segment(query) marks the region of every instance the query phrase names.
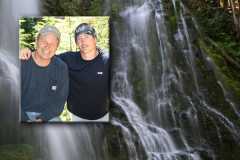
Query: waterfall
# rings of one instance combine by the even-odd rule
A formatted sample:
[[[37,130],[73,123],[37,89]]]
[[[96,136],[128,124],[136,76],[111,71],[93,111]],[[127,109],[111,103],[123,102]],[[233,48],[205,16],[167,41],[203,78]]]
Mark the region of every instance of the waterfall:
[[[184,148],[178,148],[168,131],[172,127],[177,130],[181,130],[176,125],[176,119],[174,115],[174,106],[172,105],[169,85],[172,80],[175,84],[176,78],[173,72],[175,66],[171,66],[171,49],[169,46],[168,36],[164,20],[164,14],[161,2],[159,1],[155,3],[146,2],[142,6],[130,7],[120,13],[126,24],[125,33],[116,33],[119,40],[114,43],[118,44],[119,52],[120,56],[117,62],[119,66],[116,66],[113,77],[113,99],[122,109],[126,114],[128,120],[138,135],[148,159],[154,159],[158,160],[163,159],[179,159],[181,156],[189,159],[200,159],[199,155],[195,153],[188,153],[191,149],[181,134],[180,135]],[[133,84],[130,84],[129,79],[135,74],[139,74],[140,80],[145,82],[144,98],[147,105],[147,113],[143,113],[138,105],[134,102],[133,93]],[[158,72],[154,73],[153,65],[150,58],[155,53],[161,65],[157,70]],[[131,67],[131,60],[136,62],[139,66],[144,68],[135,70],[136,73],[128,74]],[[152,41],[148,38],[154,35],[156,35],[155,40],[159,42],[155,44],[159,47],[152,53],[151,43]],[[155,27],[155,31],[149,32],[148,28],[150,23],[155,23],[151,25]],[[125,131],[125,127],[118,122],[113,121],[113,124],[118,125]],[[128,159],[137,159],[137,153]],[[155,81],[155,76],[157,76],[161,83]],[[115,24],[113,28],[117,28],[120,24]],[[154,16],[150,13],[154,11],[155,12]],[[129,142],[129,137],[125,140]]]
[[[0,80],[1,78],[0,85],[0,93],[1,127],[2,125],[1,132],[1,144],[18,142],[20,134],[17,134],[20,126],[19,123],[20,85],[20,76],[18,54],[18,19],[20,15],[23,16],[23,15],[27,16],[29,14],[33,15],[37,12],[37,8],[35,4],[38,2],[33,3],[29,0],[22,2],[15,0],[2,0],[0,3],[0,18],[1,22],[0,33]],[[27,4],[32,7],[26,8]]]
[[[199,160],[206,156],[210,159],[216,159],[216,154],[204,137],[202,133],[208,131],[202,131],[203,119],[208,119],[213,125],[213,129],[218,139],[219,143],[223,144],[224,134],[222,130],[226,129],[237,145],[239,145],[239,128],[236,123],[239,116],[239,106],[231,100],[226,97],[225,89],[220,81],[219,74],[213,61],[203,52],[198,50],[193,42],[200,36],[200,31],[195,20],[181,1],[172,0],[172,13],[176,18],[176,28],[173,33],[169,27],[169,12],[165,8],[168,2],[161,0],[150,0],[143,3],[133,1],[131,5],[121,6],[119,15],[121,18],[113,22],[113,32],[112,45],[114,56],[112,64],[113,71],[112,80],[112,98],[115,104],[125,113],[127,120],[131,127],[127,127],[124,120],[122,124],[120,119],[114,116],[112,124],[121,128],[128,151],[129,159],[142,159],[138,156],[142,153],[134,140],[137,135],[147,159],[162,160],[169,159],[190,159]],[[209,90],[204,85],[198,62],[203,61],[204,65],[214,74],[209,76],[215,81],[208,81],[216,87]],[[227,116],[217,102],[206,95],[206,89],[209,93],[218,91],[223,100],[224,106],[230,110],[234,116],[233,119]]]
[[[30,16],[39,15],[44,2],[27,0],[22,1],[14,0],[1,0],[0,5],[0,18],[1,22],[0,35],[0,113],[1,121],[0,144],[17,143],[30,143],[35,149],[34,159],[53,160],[109,160],[113,159],[130,160],[210,160],[230,158],[229,155],[238,153],[240,139],[239,124],[240,110],[239,105],[233,99],[225,84],[220,72],[214,62],[200,46],[200,40],[202,34],[195,19],[181,0],[117,0],[113,1],[103,0],[103,15],[110,15],[112,10],[114,14],[111,23],[111,57],[112,61],[111,76],[111,107],[112,112],[110,124],[60,124],[26,125],[18,123],[18,113],[20,97],[20,81],[18,56],[17,19],[21,16]],[[202,40],[201,44],[207,46],[206,42]],[[44,8],[44,12],[53,12]],[[209,45],[216,45],[209,40]],[[238,148],[233,150],[232,146]]]

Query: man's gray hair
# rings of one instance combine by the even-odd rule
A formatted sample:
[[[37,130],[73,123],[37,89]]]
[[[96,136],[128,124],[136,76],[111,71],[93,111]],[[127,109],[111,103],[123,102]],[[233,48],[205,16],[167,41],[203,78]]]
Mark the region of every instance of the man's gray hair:
[[[49,25],[45,25],[42,29],[41,28],[37,37],[37,39],[38,39],[40,35],[44,35],[48,33],[53,33],[56,37],[58,40],[59,42],[60,40],[61,34],[59,30],[54,26]]]

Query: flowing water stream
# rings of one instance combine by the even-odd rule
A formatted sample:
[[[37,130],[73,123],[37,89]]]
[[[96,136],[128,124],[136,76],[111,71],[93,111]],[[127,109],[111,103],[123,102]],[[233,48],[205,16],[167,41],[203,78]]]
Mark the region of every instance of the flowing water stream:
[[[117,138],[125,146],[121,150],[127,151],[127,160],[192,160],[217,159],[219,153],[212,147],[211,140],[208,136],[217,138],[215,143],[223,146],[226,139],[239,146],[239,127],[236,123],[240,116],[239,105],[232,100],[221,79],[221,74],[211,59],[201,50],[197,47],[195,42],[200,35],[200,31],[196,22],[182,2],[178,0],[174,0],[167,2],[163,0],[145,0],[117,1],[104,0],[104,15],[109,15],[114,4],[118,4],[117,18],[112,20],[111,25],[112,69],[111,92],[111,99],[113,103],[113,109],[121,112],[123,116],[112,114],[111,125],[113,130],[119,128],[122,136]],[[1,23],[0,34],[0,89],[1,144],[14,143],[30,143],[36,150],[35,159],[50,160],[105,160],[112,159],[110,155],[114,147],[109,144],[112,140],[107,131],[109,126],[104,124],[53,124],[26,126],[18,123],[19,92],[20,84],[18,55],[18,41],[16,37],[18,25],[17,20],[20,15],[40,15],[41,1],[28,1],[20,2],[16,0],[0,0],[0,19]],[[170,28],[169,14],[166,9],[167,3],[172,9],[172,16],[176,20],[175,29]],[[204,78],[205,68],[210,78]],[[206,125],[210,125],[211,132],[206,129]],[[230,118],[226,113],[232,113]]]

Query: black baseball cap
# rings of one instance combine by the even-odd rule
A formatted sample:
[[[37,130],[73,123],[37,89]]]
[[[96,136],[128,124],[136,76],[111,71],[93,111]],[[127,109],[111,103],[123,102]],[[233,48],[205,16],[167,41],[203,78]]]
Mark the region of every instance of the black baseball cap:
[[[82,33],[91,35],[96,38],[96,32],[94,28],[90,25],[87,23],[81,23],[80,26],[79,24],[75,30],[75,42],[77,39],[78,35],[82,34]]]

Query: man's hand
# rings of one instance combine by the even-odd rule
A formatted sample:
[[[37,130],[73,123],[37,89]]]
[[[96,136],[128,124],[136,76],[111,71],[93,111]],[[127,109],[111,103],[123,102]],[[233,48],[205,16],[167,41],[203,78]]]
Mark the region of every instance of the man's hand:
[[[38,118],[33,122],[39,122],[37,123],[41,122],[40,123],[44,121],[40,118]]]
[[[27,60],[31,57],[32,53],[30,49],[28,48],[22,48],[24,49],[20,49],[19,58],[21,60]]]

